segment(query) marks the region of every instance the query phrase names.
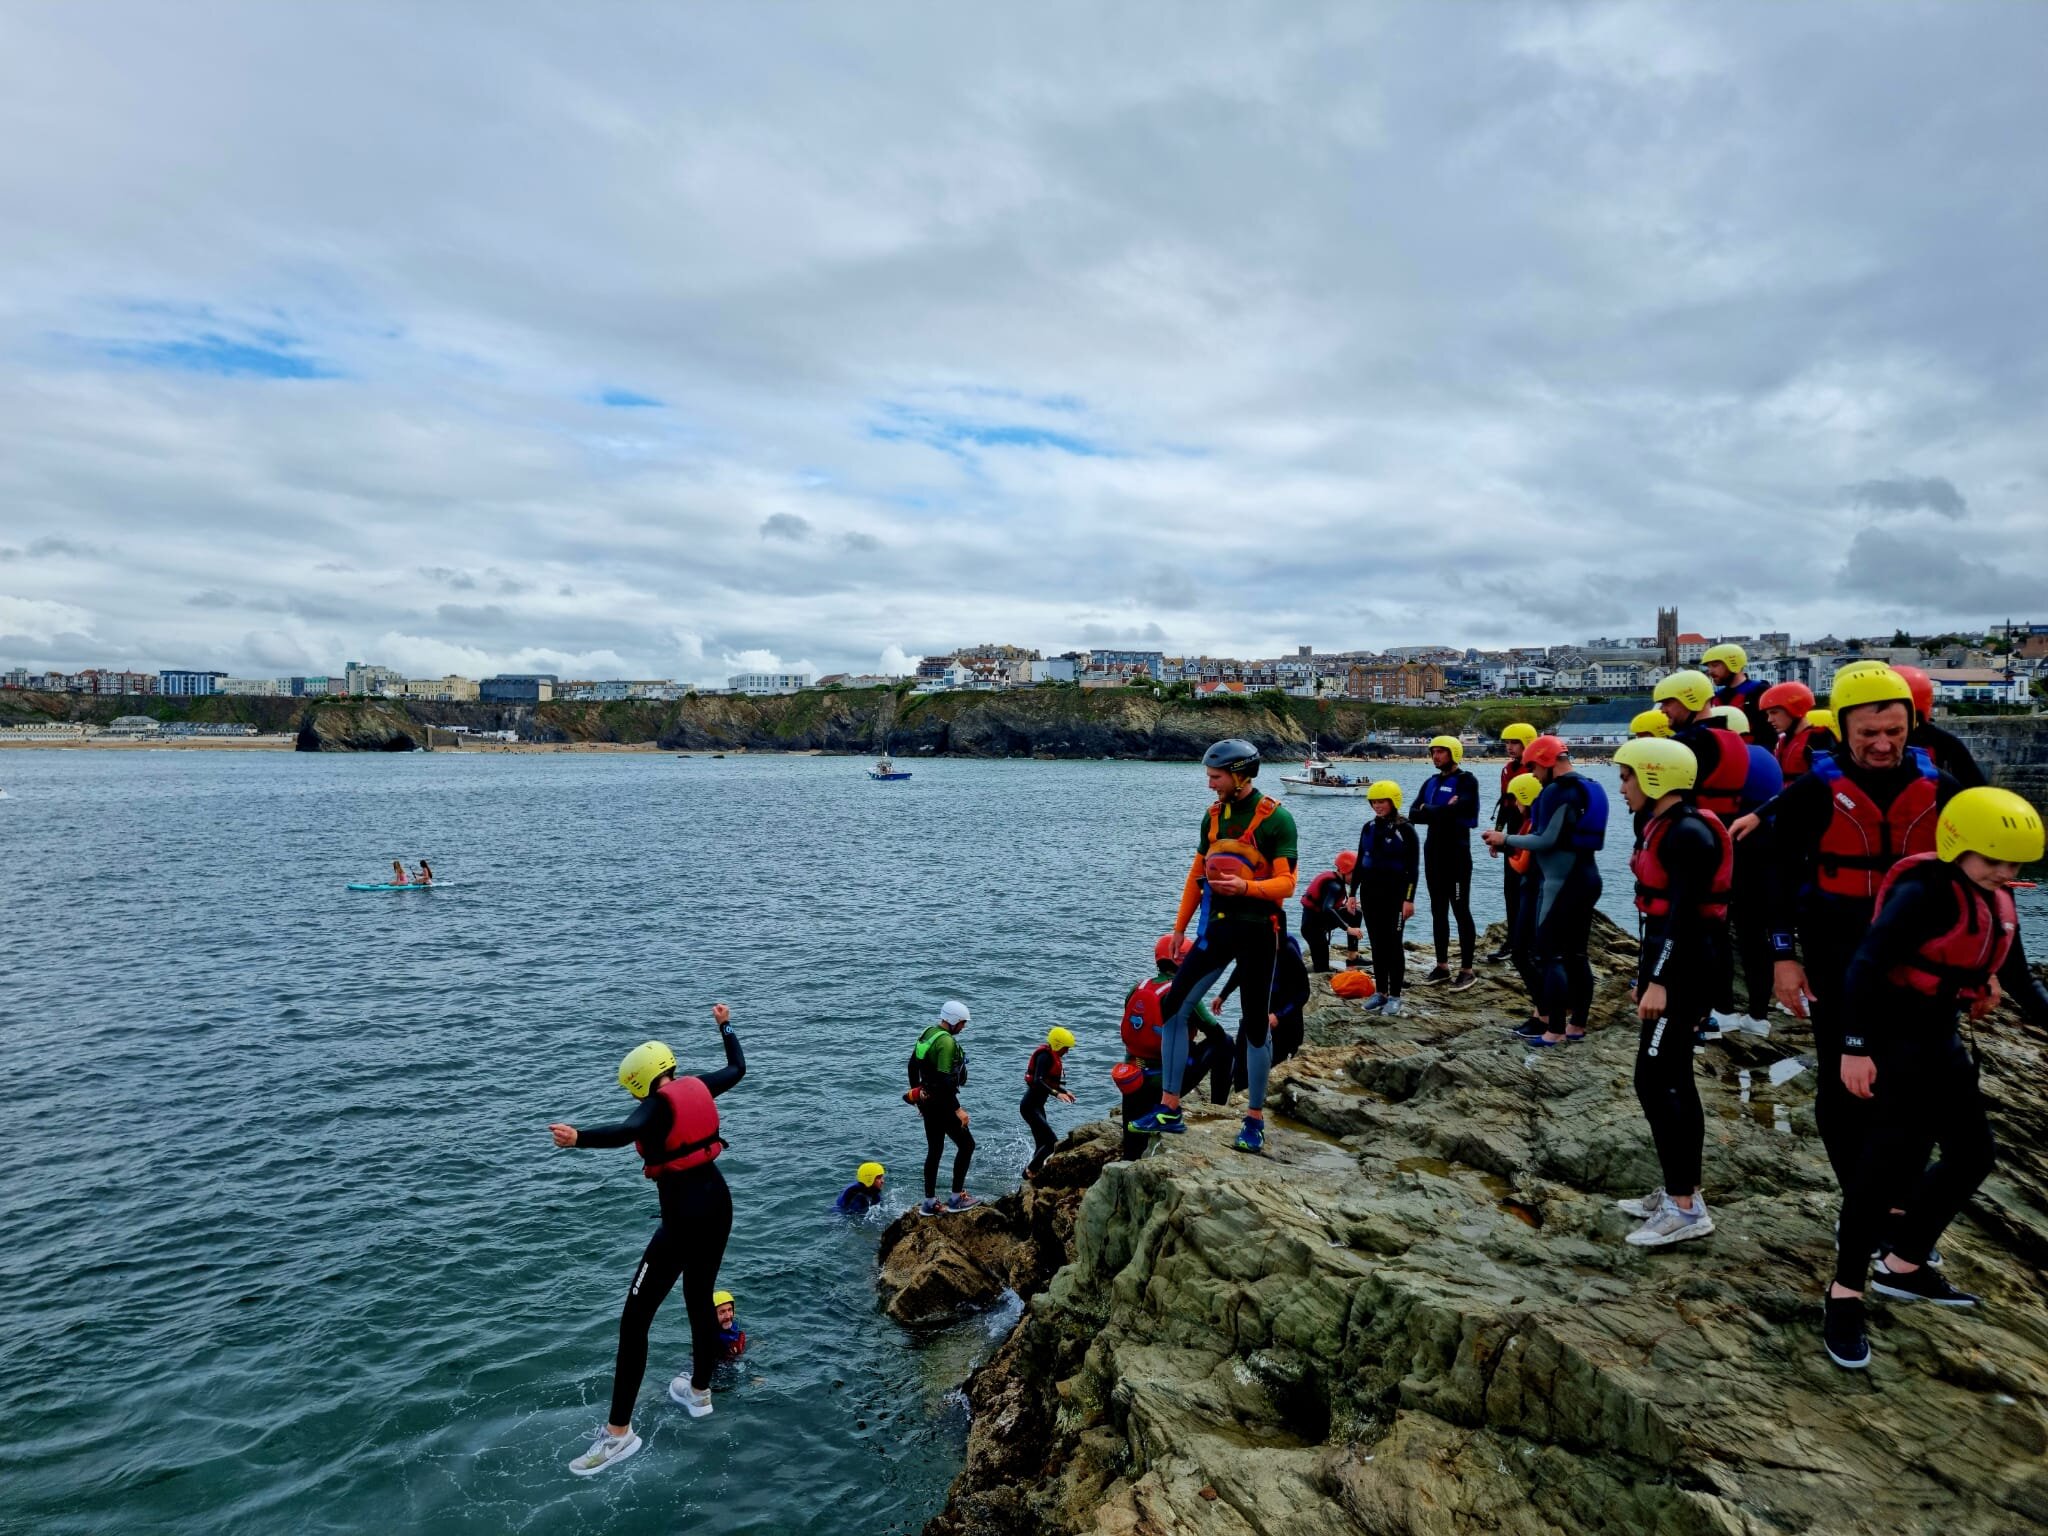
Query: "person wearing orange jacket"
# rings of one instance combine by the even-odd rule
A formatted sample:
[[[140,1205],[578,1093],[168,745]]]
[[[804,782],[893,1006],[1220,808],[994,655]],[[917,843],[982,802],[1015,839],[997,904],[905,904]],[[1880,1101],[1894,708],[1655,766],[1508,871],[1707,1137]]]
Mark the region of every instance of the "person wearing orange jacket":
[[[1189,1040],[1186,1017],[1232,965],[1236,966],[1251,1107],[1236,1145],[1250,1152],[1263,1148],[1263,1107],[1271,1061],[1269,1014],[1286,902],[1295,892],[1298,834],[1292,815],[1277,801],[1261,794],[1253,782],[1262,761],[1257,748],[1241,738],[1214,742],[1202,760],[1213,802],[1204,816],[1173,930],[1180,947],[1179,969],[1160,1006],[1162,1017],[1162,1088],[1158,1106],[1126,1126],[1139,1135],[1181,1134],[1180,1090]],[[1197,924],[1193,940],[1186,938],[1190,923]]]

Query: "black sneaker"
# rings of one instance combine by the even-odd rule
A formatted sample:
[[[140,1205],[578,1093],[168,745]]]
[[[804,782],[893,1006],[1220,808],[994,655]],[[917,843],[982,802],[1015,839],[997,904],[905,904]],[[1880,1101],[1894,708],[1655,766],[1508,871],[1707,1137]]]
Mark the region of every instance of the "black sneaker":
[[[1518,1025],[1512,1032],[1517,1038],[1526,1039],[1539,1038],[1549,1032],[1549,1026],[1538,1019],[1531,1018]]]
[[[1475,971],[1469,968],[1459,970],[1450,988],[1451,992],[1459,992],[1467,990],[1476,985],[1477,979]]]
[[[1870,1348],[1866,1329],[1864,1304],[1860,1297],[1837,1298],[1824,1293],[1824,1347],[1831,1360],[1840,1367],[1851,1370],[1866,1369],[1870,1359]]]
[[[1511,951],[1507,948],[1503,947],[1483,957],[1485,963],[1506,963],[1512,959]]]
[[[1435,985],[1449,982],[1452,978],[1452,974],[1446,965],[1439,964],[1433,968],[1421,978],[1419,984],[1424,985]]]
[[[1897,1273],[1880,1260],[1873,1269],[1872,1289],[1886,1296],[1911,1301],[1926,1301],[1941,1306],[1960,1308],[1977,1306],[1980,1298],[1954,1288],[1937,1272],[1925,1265],[1911,1271]]]

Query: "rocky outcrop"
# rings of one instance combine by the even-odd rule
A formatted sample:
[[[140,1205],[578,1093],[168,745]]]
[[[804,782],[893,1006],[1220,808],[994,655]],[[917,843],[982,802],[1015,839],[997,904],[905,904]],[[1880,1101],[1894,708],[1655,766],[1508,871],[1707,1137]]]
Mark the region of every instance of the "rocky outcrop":
[[[1775,1014],[1772,1035],[1707,1047],[1697,1067],[1708,1111],[1707,1188],[1719,1229],[1709,1239],[1651,1252],[1627,1247],[1615,1196],[1647,1192],[1659,1178],[1630,1084],[1635,1032],[1626,992],[1632,942],[1605,926],[1594,1036],[1588,1044],[1540,1052],[1511,1041],[1501,1026],[1517,1005],[1497,974],[1460,997],[1420,991],[1399,1020],[1378,1024],[1318,986],[1307,1051],[1275,1072],[1274,1131],[1264,1158],[1231,1151],[1234,1114],[1198,1108],[1188,1131],[1135,1163],[1110,1163],[1077,1206],[1071,1255],[967,1389],[973,1413],[966,1465],[932,1533],[1545,1533],[2022,1532],[2048,1524],[2048,1119],[2039,1092],[2048,1036],[2005,1016],[1982,1034],[1987,1086],[2004,1149],[2001,1166],[1946,1242],[1951,1277],[1986,1300],[1977,1314],[1874,1302],[1872,1370],[1844,1374],[1821,1354],[1816,1329],[1836,1195],[1813,1130],[1807,1029]]]
[[[394,702],[357,700],[314,704],[306,709],[299,723],[296,750],[303,752],[336,751],[408,751],[421,749],[427,738],[427,728]]]

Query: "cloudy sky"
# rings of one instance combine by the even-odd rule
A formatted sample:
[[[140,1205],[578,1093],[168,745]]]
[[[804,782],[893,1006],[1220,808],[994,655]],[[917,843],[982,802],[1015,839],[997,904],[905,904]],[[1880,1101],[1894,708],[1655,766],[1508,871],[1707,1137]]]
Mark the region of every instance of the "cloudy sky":
[[[2048,6],[1258,6],[114,4],[0,8],[0,665],[202,665],[258,675],[376,660],[419,674],[506,669],[717,680],[739,662],[869,669],[974,640],[1254,654],[1437,641],[1488,646],[1650,632],[1660,602],[1703,631],[1865,632],[2048,614]]]

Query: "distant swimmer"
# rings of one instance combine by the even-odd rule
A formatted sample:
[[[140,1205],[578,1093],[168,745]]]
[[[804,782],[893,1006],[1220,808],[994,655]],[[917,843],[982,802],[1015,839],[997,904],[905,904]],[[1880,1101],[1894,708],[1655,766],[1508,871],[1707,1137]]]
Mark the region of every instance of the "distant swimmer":
[[[723,1355],[714,1289],[733,1218],[731,1195],[715,1163],[725,1145],[714,1099],[744,1078],[745,1062],[725,1004],[711,1009],[722,1039],[727,1064],[709,1073],[679,1077],[675,1056],[665,1044],[650,1040],[631,1051],[621,1063],[617,1080],[640,1103],[622,1123],[583,1129],[559,1122],[549,1126],[557,1148],[637,1146],[645,1176],[655,1182],[661,1218],[631,1282],[621,1316],[610,1416],[586,1453],[569,1463],[572,1473],[588,1477],[636,1453],[642,1443],[630,1423],[646,1365],[649,1329],[657,1310],[680,1278],[690,1320],[693,1348],[690,1371],[670,1383],[669,1396],[695,1418],[711,1414],[710,1372]]]
[[[747,1333],[737,1325],[735,1298],[730,1291],[718,1290],[713,1295],[720,1350],[719,1361],[726,1362],[736,1360],[744,1354],[748,1343]]]
[[[835,1210],[847,1216],[862,1216],[882,1202],[886,1169],[882,1163],[869,1161],[861,1164],[856,1171],[856,1179],[841,1192],[835,1203]]]
[[[938,1022],[924,1030],[909,1057],[908,1068],[910,1087],[904,1098],[919,1110],[926,1136],[927,1154],[924,1169],[924,1200],[919,1209],[922,1215],[965,1210],[980,1202],[965,1190],[966,1177],[976,1143],[969,1129],[970,1117],[959,1101],[959,1090],[967,1082],[967,1053],[956,1037],[971,1020],[968,1005],[956,999],[943,1004]],[[955,1145],[950,1198],[942,1204],[937,1197],[937,1176],[948,1138]]]
[[[1064,1058],[1075,1043],[1075,1036],[1067,1028],[1056,1026],[1049,1030],[1045,1043],[1035,1048],[1029,1059],[1025,1075],[1026,1090],[1020,1105],[1020,1113],[1031,1133],[1034,1144],[1034,1155],[1022,1174],[1027,1179],[1036,1178],[1057,1141],[1045,1116],[1048,1098],[1055,1097],[1066,1103],[1074,1103],[1074,1095],[1063,1086]]]

